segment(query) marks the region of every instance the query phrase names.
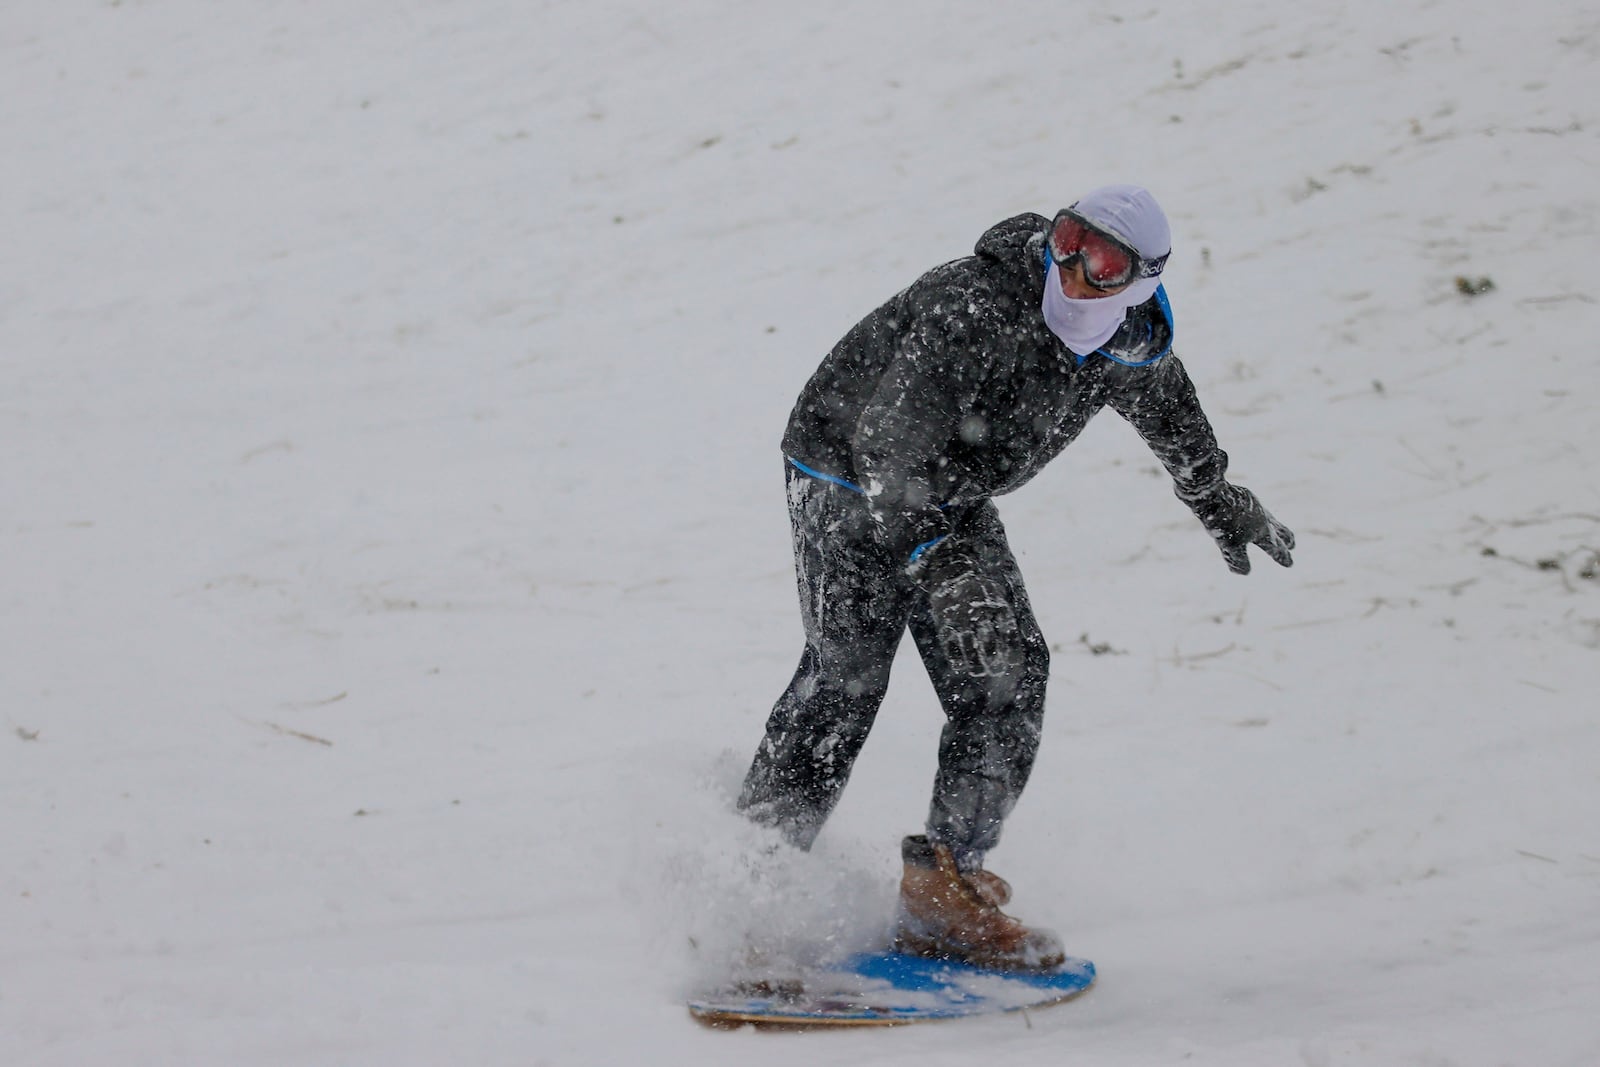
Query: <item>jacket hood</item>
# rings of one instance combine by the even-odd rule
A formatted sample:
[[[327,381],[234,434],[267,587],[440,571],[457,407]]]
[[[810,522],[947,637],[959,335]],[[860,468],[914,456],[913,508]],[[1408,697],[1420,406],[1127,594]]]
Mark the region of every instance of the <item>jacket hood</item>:
[[[1033,213],[1023,213],[997,223],[984,232],[975,245],[975,254],[1025,272],[1028,278],[1042,289],[1046,268],[1043,244],[1050,224],[1044,217]]]

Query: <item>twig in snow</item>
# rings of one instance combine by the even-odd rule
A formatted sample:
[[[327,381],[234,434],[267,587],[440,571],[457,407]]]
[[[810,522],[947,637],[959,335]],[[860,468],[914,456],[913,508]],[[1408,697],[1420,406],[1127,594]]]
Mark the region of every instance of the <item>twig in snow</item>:
[[[1390,600],[1384,597],[1372,597],[1370,603],[1370,608],[1360,617],[1370,618],[1383,608],[1396,608],[1407,606],[1414,608],[1420,605],[1415,598],[1409,598],[1404,603]]]
[[[1479,553],[1484,557],[1503,559],[1528,569],[1544,572],[1553,572],[1559,575],[1563,585],[1569,593],[1578,591],[1568,574],[1568,564],[1572,562],[1577,578],[1592,581],[1600,577],[1600,551],[1588,546],[1580,546],[1574,550],[1558,552],[1554,556],[1543,557],[1530,561],[1501,552],[1491,546],[1484,546]]]
[[[1383,536],[1375,534],[1363,534],[1340,527],[1335,528],[1315,528],[1305,531],[1310,535],[1320,536],[1337,542],[1348,543],[1370,543],[1383,541]]]
[[[300,702],[292,702],[282,706],[294,709],[307,709],[328,706],[344,700],[348,697],[348,691],[342,691],[334,695],[326,698]]]
[[[1553,515],[1535,518],[1490,520],[1478,515],[1471,516],[1471,520],[1494,529],[1503,526],[1514,528],[1541,525],[1547,525],[1559,522],[1577,520],[1600,523],[1600,515],[1580,512],[1566,512]]]
[[[1174,648],[1172,662],[1178,666],[1191,665],[1201,661],[1218,658],[1232,652],[1238,647],[1236,643],[1230,643],[1223,648],[1207,652],[1190,654],[1186,655]]]
[[[333,742],[324,738],[269,722],[264,722],[263,725],[283,735],[294,737],[310,742],[329,747],[333,747]]]
[[[1093,656],[1110,655],[1126,655],[1128,651],[1115,648],[1107,642],[1092,642],[1087,632],[1080,634],[1079,643],[1086,647]]]

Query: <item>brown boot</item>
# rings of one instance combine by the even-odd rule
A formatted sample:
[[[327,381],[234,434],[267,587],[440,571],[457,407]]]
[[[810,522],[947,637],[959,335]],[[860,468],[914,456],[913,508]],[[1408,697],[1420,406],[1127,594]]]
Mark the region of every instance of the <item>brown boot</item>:
[[[1057,968],[1066,958],[1059,941],[1046,930],[1030,928],[999,910],[1010,898],[1010,886],[1002,879],[985,870],[964,874],[958,870],[950,847],[917,836],[906,838],[901,849],[905,863],[900,895],[896,949],[906,954],[956,960],[996,970],[1041,971]]]
[[[1009,883],[998,875],[986,870],[980,870],[973,872],[967,872],[961,876],[983,902],[997,908],[1002,908],[1011,901],[1012,893]]]

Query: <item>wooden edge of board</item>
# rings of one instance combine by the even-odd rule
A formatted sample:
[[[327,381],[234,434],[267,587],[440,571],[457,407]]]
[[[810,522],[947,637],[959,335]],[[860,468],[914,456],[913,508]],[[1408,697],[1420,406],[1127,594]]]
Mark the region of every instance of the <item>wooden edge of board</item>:
[[[1087,985],[1051,999],[990,1012],[925,1016],[882,1016],[874,1017],[814,1015],[781,1015],[689,1006],[689,1013],[698,1022],[709,1029],[730,1031],[749,1026],[761,1031],[788,1032],[851,1028],[885,1028],[928,1022],[945,1022],[996,1015],[1022,1013],[1063,1003],[1079,998],[1094,989],[1096,982]]]

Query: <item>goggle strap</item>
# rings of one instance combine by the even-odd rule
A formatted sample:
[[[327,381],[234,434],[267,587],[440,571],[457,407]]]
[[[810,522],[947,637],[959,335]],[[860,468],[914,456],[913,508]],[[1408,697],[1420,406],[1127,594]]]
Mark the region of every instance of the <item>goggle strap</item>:
[[[1169,258],[1171,253],[1170,251],[1158,257],[1147,259],[1141,257],[1137,259],[1139,277],[1145,278],[1155,277],[1160,274]]]

